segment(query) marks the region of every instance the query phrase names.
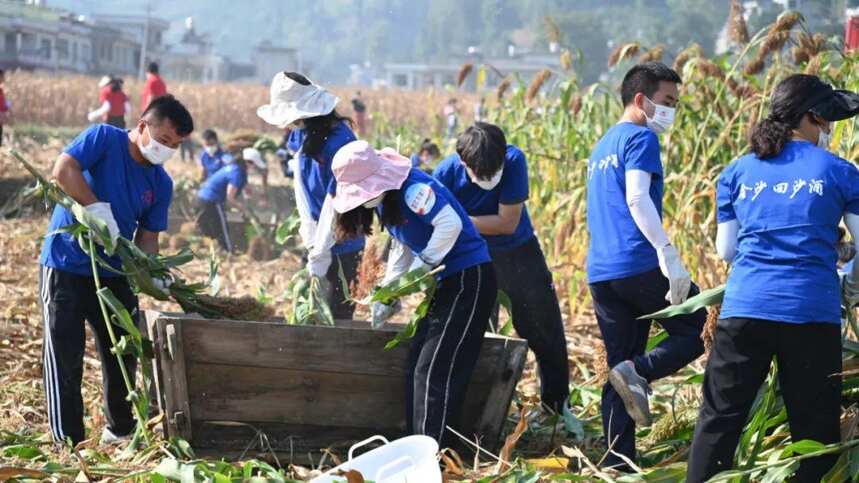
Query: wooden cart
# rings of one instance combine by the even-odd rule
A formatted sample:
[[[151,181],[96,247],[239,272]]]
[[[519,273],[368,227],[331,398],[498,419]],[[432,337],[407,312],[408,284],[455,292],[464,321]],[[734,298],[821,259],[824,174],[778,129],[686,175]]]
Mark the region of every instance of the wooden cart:
[[[155,367],[159,403],[164,413],[165,435],[185,438],[198,455],[234,458],[276,453],[281,462],[305,462],[318,457],[320,451],[328,447],[340,453],[352,443],[378,433],[393,438],[405,435],[405,380],[408,343],[385,352],[384,344],[394,336],[395,329],[372,330],[366,322],[339,322],[337,327],[293,326],[277,323],[208,320],[193,316],[147,312],[147,324],[156,349]],[[463,409],[464,434],[490,449],[498,448],[515,385],[522,374],[528,347],[523,340],[487,334]]]

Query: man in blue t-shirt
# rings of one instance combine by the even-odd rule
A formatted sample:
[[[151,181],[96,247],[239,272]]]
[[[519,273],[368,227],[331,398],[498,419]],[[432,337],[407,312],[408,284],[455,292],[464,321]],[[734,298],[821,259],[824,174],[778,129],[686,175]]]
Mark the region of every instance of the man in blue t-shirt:
[[[202,133],[203,149],[200,156],[201,174],[200,180],[204,181],[225,166],[227,161],[225,158],[230,155],[221,148],[217,134],[213,129],[207,129]]]
[[[662,201],[664,177],[658,134],[667,129],[673,121],[681,79],[675,71],[658,62],[650,62],[633,67],[622,80],[621,93],[624,110],[621,120],[598,141],[588,161],[587,218],[590,240],[587,262],[588,281],[596,315],[606,350],[607,363],[610,368],[609,381],[603,388],[601,408],[606,443],[612,451],[604,461],[605,466],[626,470],[631,469],[616,453],[635,461],[635,425],[645,426],[651,423],[648,398],[650,382],[672,374],[703,354],[703,345],[700,336],[706,316],[705,311],[660,321],[669,336],[649,352],[645,354],[651,323],[637,318],[681,302],[697,290],[662,225]]]
[[[204,182],[198,193],[198,214],[196,222],[201,233],[206,236],[217,239],[221,248],[232,254],[235,248],[232,242],[226,215],[226,201],[241,203],[241,195],[248,181],[247,168],[247,162],[243,159],[228,154],[225,158],[226,162],[225,166],[215,173]]]
[[[193,121],[187,109],[172,96],[166,95],[152,101],[134,129],[127,131],[103,124],[92,126],[78,136],[59,157],[53,169],[53,175],[59,187],[92,215],[102,220],[112,236],[133,240],[140,249],[148,253],[159,253],[158,234],[167,228],[167,217],[172,195],[172,180],[162,166],[193,130]],[[112,346],[98,302],[90,257],[82,250],[74,237],[59,230],[76,222],[71,212],[58,205],[54,210],[41,252],[40,295],[44,320],[43,374],[51,432],[55,441],[76,444],[86,439],[83,421],[84,408],[81,394],[85,333],[84,320],[88,321],[93,332],[101,361],[107,425],[102,433],[102,442],[116,442],[127,438],[136,428],[127,391],[117,358],[111,351]],[[114,271],[122,269],[119,257],[106,257],[102,251],[101,255],[113,269],[98,268],[101,285],[110,289],[128,311],[136,323],[139,317],[137,300],[126,277]],[[123,358],[130,380],[134,381],[136,359],[127,354]],[[118,339],[126,334],[120,327],[112,325]],[[166,289],[167,281],[153,280],[156,286]]]
[[[539,366],[542,402],[555,411],[561,412],[569,395],[569,368],[563,322],[551,274],[531,223],[525,203],[529,195],[528,171],[525,154],[516,146],[508,145],[503,131],[493,124],[477,122],[458,137],[456,154],[444,159],[435,170],[434,176],[451,191],[469,215],[471,220],[488,244],[500,288],[509,298],[512,305],[512,320],[517,333],[528,341],[529,346],[534,352]]]

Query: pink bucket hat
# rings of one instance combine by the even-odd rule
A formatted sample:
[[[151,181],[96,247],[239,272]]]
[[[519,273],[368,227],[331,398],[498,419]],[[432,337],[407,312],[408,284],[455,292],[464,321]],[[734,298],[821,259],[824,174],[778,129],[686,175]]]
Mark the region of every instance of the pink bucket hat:
[[[336,212],[343,213],[350,211],[373,199],[387,191],[399,189],[407,177],[411,168],[411,161],[401,155],[391,148],[386,148],[380,151],[374,150],[366,141],[358,140],[345,145],[338,150],[333,159],[332,166],[333,173],[337,182],[336,195],[333,199],[333,206]]]

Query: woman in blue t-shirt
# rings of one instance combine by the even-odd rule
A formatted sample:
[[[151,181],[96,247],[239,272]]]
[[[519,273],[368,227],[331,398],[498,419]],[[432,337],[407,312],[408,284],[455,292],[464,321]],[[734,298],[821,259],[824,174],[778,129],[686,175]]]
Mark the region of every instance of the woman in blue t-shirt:
[[[335,153],[343,146],[356,139],[351,127],[351,120],[339,114],[335,108],[340,99],[297,72],[280,72],[273,79],[270,90],[271,98],[270,103],[259,108],[256,112],[263,120],[282,129],[291,128],[286,147],[295,154],[294,185],[297,208],[301,219],[299,232],[305,246],[309,251],[309,269],[312,275],[321,279],[325,291],[331,295],[327,298],[335,319],[351,319],[354,309],[340,283],[339,276],[341,268],[350,286],[357,278],[357,272],[365,242],[363,237],[337,244],[323,254],[312,251],[321,215],[325,208],[327,195],[336,193],[336,183],[331,170],[331,164]]]
[[[407,419],[410,432],[432,436],[443,446],[452,442],[451,433],[444,430],[448,425],[456,427],[456,419],[478,356],[497,292],[496,281],[487,246],[462,207],[448,190],[431,176],[411,167],[411,161],[389,148],[376,153],[364,140],[345,145],[335,156],[333,169],[338,185],[332,205],[337,214],[335,231],[338,239],[344,240],[371,234],[374,216],[393,239],[383,284],[391,282],[410,270],[438,268],[437,287],[427,314],[418,324],[417,333],[412,340],[407,397]],[[374,327],[381,326],[399,307],[377,304],[372,307]]]
[[[731,467],[739,437],[751,407],[775,357],[778,367],[779,385],[785,404],[793,442],[809,439],[826,444],[840,442],[841,364],[841,289],[836,269],[839,224],[843,218],[854,241],[859,240],[859,169],[829,151],[833,122],[849,118],[859,113],[859,95],[845,91],[837,91],[814,76],[797,74],[784,79],[773,92],[770,113],[751,132],[751,153],[731,163],[721,174],[717,187],[718,219],[717,248],[721,257],[732,264],[714,342],[706,368],[702,403],[689,459],[687,481],[699,482]],[[833,454],[801,461],[796,474],[797,481],[818,482],[838,458]],[[859,292],[853,283],[859,273],[848,274],[845,292],[848,300],[855,300]]]

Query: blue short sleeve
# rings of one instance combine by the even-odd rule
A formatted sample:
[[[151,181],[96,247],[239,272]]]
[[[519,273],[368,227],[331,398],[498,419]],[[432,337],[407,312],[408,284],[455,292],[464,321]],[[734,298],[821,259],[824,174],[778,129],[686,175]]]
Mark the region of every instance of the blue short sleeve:
[[[859,215],[859,170],[854,164],[844,160],[840,160],[839,164],[841,175],[839,178],[842,184],[841,188],[845,201],[845,211],[854,214]]]
[[[716,190],[717,214],[717,222],[722,223],[731,221],[737,219],[733,205],[733,174],[732,165],[723,171],[718,180]]]
[[[662,174],[662,166],[660,156],[660,148],[658,138],[655,133],[649,130],[643,130],[631,136],[625,146],[623,158],[625,162],[625,166],[626,170],[641,170],[649,173]]]
[[[414,213],[423,221],[430,225],[435,217],[443,208],[449,204],[448,200],[430,183],[416,182],[418,183],[412,183],[405,187],[403,194],[405,207]]]
[[[240,169],[235,169],[229,173],[228,183],[233,186],[238,190],[240,190],[245,186],[247,182],[247,174]]]
[[[104,158],[110,145],[110,126],[99,124],[90,127],[79,135],[72,143],[65,148],[65,153],[74,158],[79,164],[82,170],[86,171],[92,168],[100,161]]]
[[[173,181],[165,174],[162,178],[155,196],[153,203],[144,214],[140,221],[140,226],[144,229],[150,232],[161,232],[166,230],[168,226],[168,215],[173,193]]]
[[[523,152],[514,148],[509,148],[507,156],[508,161],[505,165],[502,181],[501,182],[499,203],[507,205],[513,205],[525,202],[529,196],[528,174],[526,158]]]

